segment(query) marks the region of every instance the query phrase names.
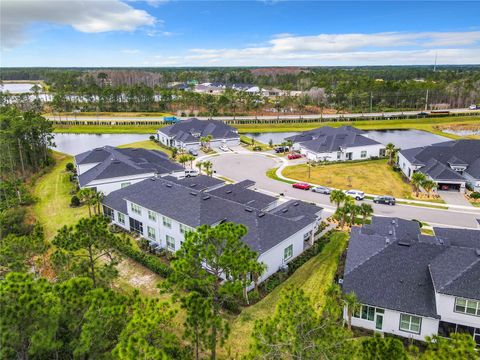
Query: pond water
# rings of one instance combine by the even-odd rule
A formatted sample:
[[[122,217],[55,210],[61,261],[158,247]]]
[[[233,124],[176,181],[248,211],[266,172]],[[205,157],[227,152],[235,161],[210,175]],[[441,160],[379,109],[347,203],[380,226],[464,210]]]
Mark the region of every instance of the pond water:
[[[33,83],[4,83],[6,84],[0,85],[0,92],[5,92],[7,91],[13,94],[14,93],[27,93],[31,92],[31,88],[36,84]]]
[[[431,144],[450,140],[451,139],[424,131],[416,130],[381,130],[377,131],[366,131],[369,137],[385,145],[391,142],[401,149],[406,149],[416,147],[429,145]],[[271,139],[275,145],[283,142],[286,137],[297,135],[300,132],[271,132],[269,133],[248,133],[243,135],[252,137],[256,140],[267,144]]]
[[[78,134],[56,133],[54,135],[54,141],[56,145],[53,149],[60,152],[72,155],[75,155],[89,150],[94,148],[101,147],[106,145],[117,146],[144,140],[148,140],[150,135],[148,134]]]

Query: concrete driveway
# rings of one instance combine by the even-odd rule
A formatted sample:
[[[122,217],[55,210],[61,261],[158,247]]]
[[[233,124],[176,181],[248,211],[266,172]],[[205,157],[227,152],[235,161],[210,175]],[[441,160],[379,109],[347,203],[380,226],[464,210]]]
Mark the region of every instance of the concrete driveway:
[[[452,205],[471,206],[473,209],[473,205],[470,204],[462,193],[455,191],[438,191],[438,195],[448,204]]]
[[[268,169],[279,167],[283,163],[277,156],[254,153],[234,153],[230,152],[208,158],[213,163],[213,168],[217,173],[235,181],[241,181],[247,179],[252,180],[256,182],[256,188],[274,195],[284,194],[283,196],[297,199],[309,202],[313,202],[325,208],[325,212],[331,214],[335,210],[335,206],[329,202],[329,196],[312,192],[292,188],[291,184],[269,178],[265,175]],[[396,206],[391,206],[379,204],[375,204],[368,200],[364,200],[371,204],[376,215],[384,216],[397,217],[407,219],[417,219],[428,223],[434,226],[449,226],[456,227],[477,228],[479,224],[476,219],[480,217],[480,209],[472,208],[472,210],[447,210],[397,204]]]

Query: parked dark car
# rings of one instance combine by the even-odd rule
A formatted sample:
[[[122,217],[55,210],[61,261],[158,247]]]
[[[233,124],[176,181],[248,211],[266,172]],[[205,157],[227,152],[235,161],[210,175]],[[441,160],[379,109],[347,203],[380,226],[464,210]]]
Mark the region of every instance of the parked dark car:
[[[274,149],[276,153],[284,153],[290,150],[289,149],[287,146],[279,146]]]
[[[374,203],[381,204],[391,205],[395,205],[396,201],[397,200],[393,197],[389,196],[376,196],[373,201]]]
[[[329,195],[331,193],[331,189],[327,187],[322,186],[318,186],[311,189],[314,192]]]

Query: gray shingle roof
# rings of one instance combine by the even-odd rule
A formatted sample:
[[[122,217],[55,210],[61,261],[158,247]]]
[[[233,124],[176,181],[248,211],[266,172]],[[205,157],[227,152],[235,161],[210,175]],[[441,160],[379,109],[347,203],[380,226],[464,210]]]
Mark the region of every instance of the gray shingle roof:
[[[380,144],[380,143],[365,136],[365,132],[350,126],[345,126],[334,128],[326,126],[299,134],[285,139],[290,140],[295,143],[299,143],[304,147],[312,151],[319,153],[337,151],[344,147],[356,147]]]
[[[346,260],[343,288],[343,292],[355,292],[361,303],[436,318],[435,292],[475,299],[480,299],[480,256],[477,250],[480,246],[480,230],[434,228],[435,236],[421,235],[417,222],[394,218],[386,218],[374,217],[371,225],[352,229]]]
[[[237,139],[239,136],[235,128],[231,127],[220,121],[216,120],[200,120],[196,118],[193,118],[184,120],[172,125],[159,129],[159,132],[171,137],[178,141],[186,143],[197,142],[199,141],[200,137],[212,136],[214,140],[223,139]]]
[[[261,254],[273,247],[285,239],[309,225],[317,219],[317,214],[322,209],[316,206],[299,202],[303,206],[285,205],[289,207],[288,212],[262,211],[250,206],[215,195],[214,191],[208,192],[199,192],[177,182],[172,182],[165,178],[156,178],[142,181],[111,193],[102,201],[105,205],[119,211],[126,211],[125,199],[131,201],[141,206],[172,218],[191,227],[197,227],[204,224],[214,225],[224,221],[229,221],[244,224],[248,229],[248,233],[242,240],[251,248]],[[293,212],[295,217],[290,217]]]
[[[277,198],[272,196],[268,195],[252,190],[246,188],[243,183],[239,183],[233,184],[226,185],[220,188],[210,191],[208,193],[217,196],[221,198],[236,202],[253,208],[261,210],[267,207],[271,204],[277,200]]]
[[[117,148],[109,146],[104,147],[91,150],[75,156],[75,162],[79,165],[97,163],[97,165],[90,169],[79,175],[79,180],[80,186],[84,186],[95,180],[113,178],[134,175],[155,173],[160,174],[166,174],[184,169],[178,164],[171,161],[163,152],[138,148]]]
[[[409,149],[400,152],[407,160],[413,164],[428,167],[428,169],[421,169],[421,171],[428,174],[434,179],[443,180],[454,179],[451,173],[444,169],[450,170],[450,165],[460,165],[467,166],[466,172],[476,179],[480,179],[480,140],[465,140],[450,141],[438,143],[428,146]]]

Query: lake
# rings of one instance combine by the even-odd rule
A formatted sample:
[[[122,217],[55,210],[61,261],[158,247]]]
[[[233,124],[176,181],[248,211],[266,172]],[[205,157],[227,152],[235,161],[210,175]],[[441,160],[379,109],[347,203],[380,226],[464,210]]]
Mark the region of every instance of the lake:
[[[60,152],[72,155],[75,155],[98,147],[107,146],[105,145],[117,146],[150,139],[149,138],[150,134],[78,134],[56,133],[54,135],[54,141],[56,145],[53,149]]]
[[[366,131],[370,138],[375,140],[385,145],[391,142],[401,149],[406,149],[429,145],[440,142],[452,140],[451,139],[424,131],[418,130],[374,130],[370,131]],[[299,134],[299,132],[271,132],[269,133],[249,133],[243,134],[249,137],[253,137],[257,141],[267,144],[271,139],[275,145],[283,142],[285,138]]]
[[[7,91],[13,94],[14,93],[27,93],[31,92],[31,88],[36,84],[34,83],[5,83],[2,85],[0,85],[0,92],[7,92]]]

